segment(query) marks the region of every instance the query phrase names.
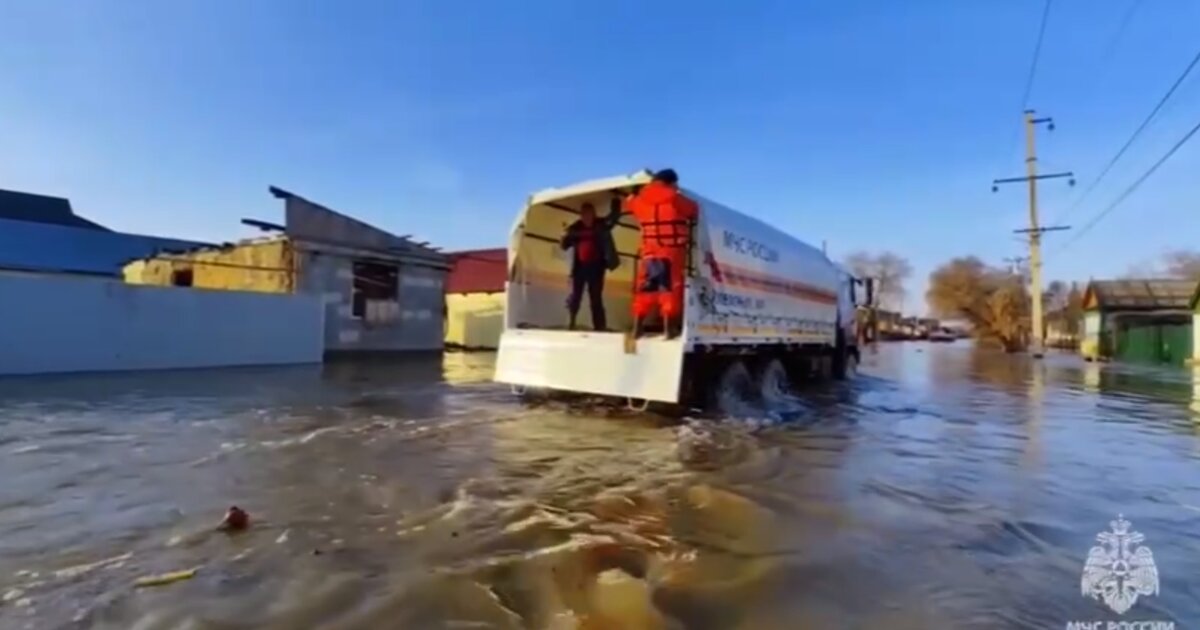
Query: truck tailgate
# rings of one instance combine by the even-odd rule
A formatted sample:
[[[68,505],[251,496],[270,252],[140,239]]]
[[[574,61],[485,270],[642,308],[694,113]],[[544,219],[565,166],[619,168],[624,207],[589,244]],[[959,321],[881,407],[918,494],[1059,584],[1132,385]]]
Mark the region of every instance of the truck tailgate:
[[[502,333],[494,380],[506,384],[666,402],[677,402],[682,372],[684,349],[682,337],[672,340],[655,337],[639,339],[636,354],[625,354],[624,334],[614,333],[509,329]]]

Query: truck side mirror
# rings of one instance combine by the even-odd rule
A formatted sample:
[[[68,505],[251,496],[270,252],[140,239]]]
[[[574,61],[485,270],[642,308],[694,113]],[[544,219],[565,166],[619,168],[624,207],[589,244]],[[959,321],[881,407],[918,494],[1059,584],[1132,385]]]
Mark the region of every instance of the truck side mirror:
[[[875,306],[875,278],[867,278],[864,280],[866,289],[866,306]]]

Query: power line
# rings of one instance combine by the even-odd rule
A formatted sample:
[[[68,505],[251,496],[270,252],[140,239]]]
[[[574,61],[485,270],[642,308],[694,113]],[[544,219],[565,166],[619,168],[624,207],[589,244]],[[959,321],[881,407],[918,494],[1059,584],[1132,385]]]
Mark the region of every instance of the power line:
[[[1152,166],[1119,195],[1114,201],[1087,223],[1069,240],[1053,253],[1059,253],[1081,238],[1106,216],[1114,210],[1139,188],[1142,184],[1195,135],[1200,129],[1200,123],[1198,123],[1187,133],[1164,155]]]
[[[1170,88],[1163,96],[1154,108],[1146,117],[1116,154],[1112,157],[1100,173],[1085,190],[1082,194],[1060,219],[1064,218],[1082,204],[1132,145],[1158,114],[1166,103],[1192,71],[1200,62],[1200,52],[1197,53],[1181,75],[1176,80]]]
[[[1048,21],[1052,0],[1045,0],[1037,37],[1028,74],[1026,78],[1021,100],[1020,112],[1027,110],[1038,67]],[[1015,128],[1007,150],[1003,157],[1004,161],[1008,159],[1015,149],[1019,140],[1020,128]]]
[[[1026,82],[1022,99],[1022,110],[1028,109],[1028,103],[1034,81],[1046,30],[1052,0],[1046,0],[1043,12],[1029,72]]]
[[[1123,16],[1117,30],[1105,48],[1101,58],[1101,67],[1102,69],[1110,63],[1112,58],[1126,31],[1138,9],[1142,6],[1144,0],[1133,0]]]
[[[1112,66],[1112,61],[1119,46],[1139,9],[1143,6],[1145,0],[1131,0],[1125,11],[1121,16],[1117,27],[1108,40],[1101,53],[1089,92],[1088,100],[1091,100],[1101,84],[1103,79],[1107,76]],[[1055,221],[1066,218],[1082,201],[1083,197],[1090,193],[1090,190],[1075,198],[1075,205],[1055,217]],[[1060,170],[1067,170],[1064,168],[1060,168],[1046,161],[1047,166]]]

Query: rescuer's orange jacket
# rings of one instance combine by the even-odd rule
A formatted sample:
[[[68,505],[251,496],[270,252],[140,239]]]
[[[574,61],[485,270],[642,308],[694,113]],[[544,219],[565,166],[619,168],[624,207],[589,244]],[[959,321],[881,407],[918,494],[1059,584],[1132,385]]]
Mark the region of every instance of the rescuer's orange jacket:
[[[662,182],[652,181],[625,202],[625,208],[637,218],[641,228],[641,258],[661,258],[678,259],[686,252],[690,235],[690,222],[696,219],[698,214],[698,205],[680,192],[677,188]]]

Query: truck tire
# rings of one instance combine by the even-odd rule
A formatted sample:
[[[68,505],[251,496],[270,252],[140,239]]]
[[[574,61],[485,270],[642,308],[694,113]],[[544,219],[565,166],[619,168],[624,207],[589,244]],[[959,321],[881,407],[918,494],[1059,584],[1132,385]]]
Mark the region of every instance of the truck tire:
[[[790,389],[790,381],[788,372],[782,361],[777,358],[772,358],[765,361],[760,368],[757,381],[761,397],[768,405],[773,401],[777,401],[788,396]]]
[[[712,394],[712,407],[723,413],[735,414],[746,407],[748,402],[758,398],[754,380],[744,362],[737,359],[732,359],[721,370],[713,385]]]
[[[839,326],[832,361],[832,373],[834,378],[838,380],[845,380],[853,376],[857,370],[857,353],[846,342],[844,333]]]

